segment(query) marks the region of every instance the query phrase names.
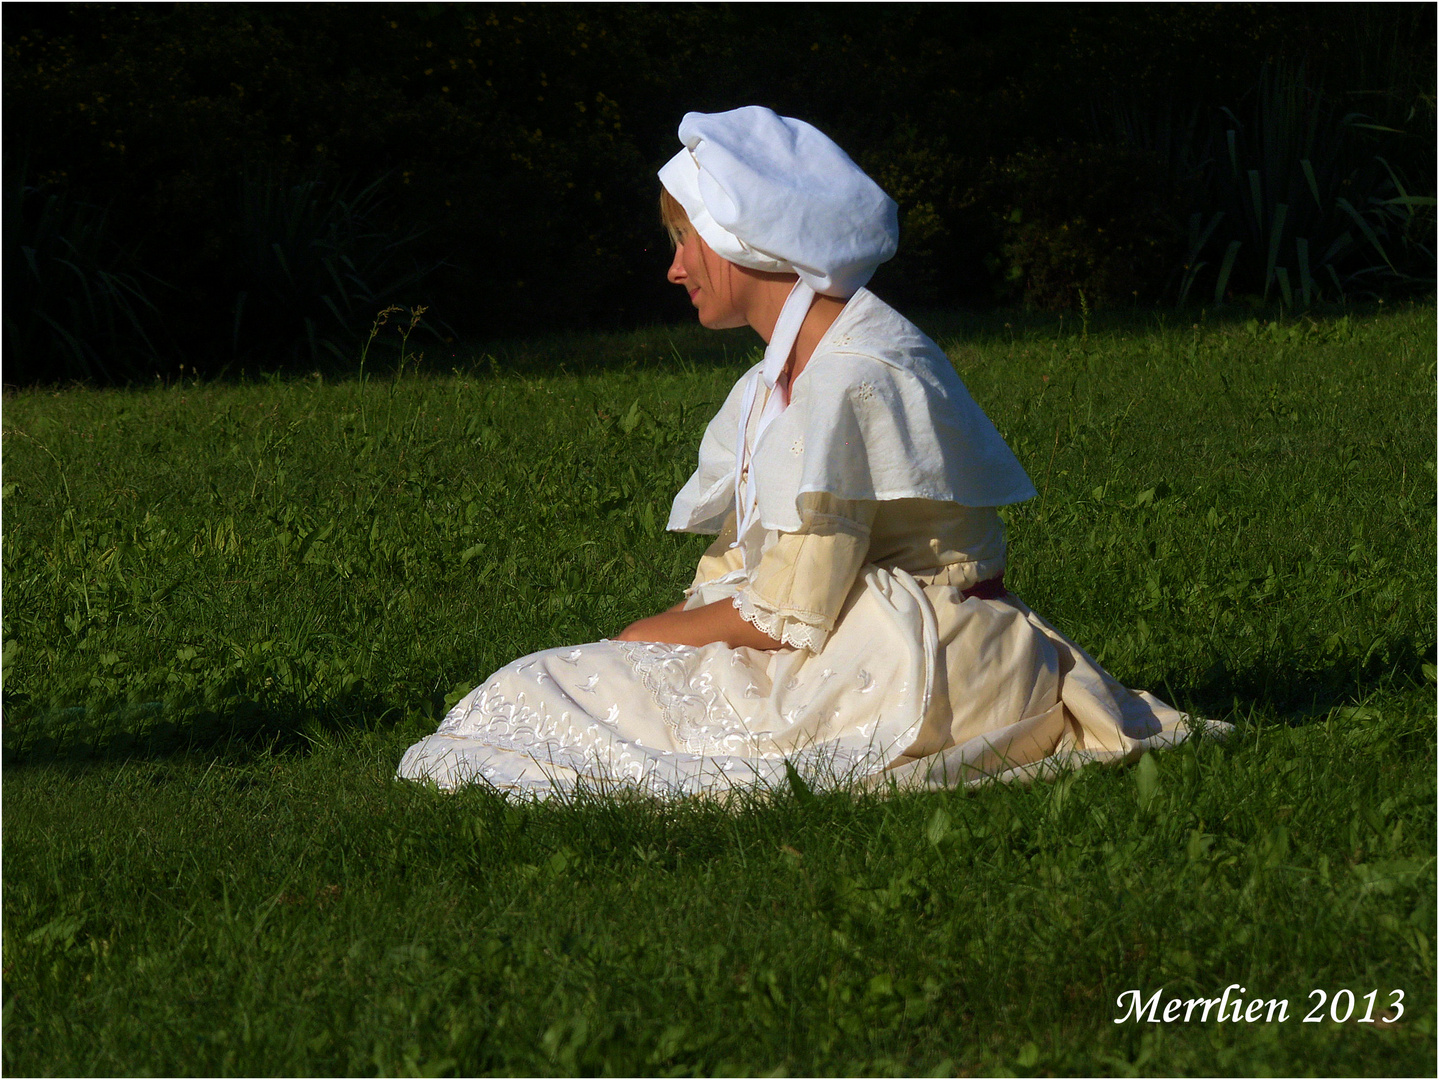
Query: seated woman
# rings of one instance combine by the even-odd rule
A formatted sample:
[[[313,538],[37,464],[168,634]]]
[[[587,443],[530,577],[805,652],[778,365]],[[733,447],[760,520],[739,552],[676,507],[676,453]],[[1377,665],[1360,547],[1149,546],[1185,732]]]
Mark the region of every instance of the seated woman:
[[[1146,693],[1127,690],[1002,586],[1006,541],[996,508],[1035,496],[1029,478],[933,341],[862,286],[897,245],[897,206],[830,139],[804,122],[750,106],[720,114],[686,114],[678,133],[684,148],[660,170],[662,214],[676,247],[668,279],[685,289],[706,328],[752,326],[768,344],[763,360],[740,379],[703,435],[697,469],[675,499],[669,529],[716,534],[682,603],[602,641],[535,653],[498,671],[453,707],[436,732],[407,750],[398,774],[448,787],[475,781],[534,795],[628,784],[659,793],[692,794],[784,780],[787,762],[813,782],[934,787],[1033,775],[1063,763],[1128,758],[1187,736],[1186,717]]]

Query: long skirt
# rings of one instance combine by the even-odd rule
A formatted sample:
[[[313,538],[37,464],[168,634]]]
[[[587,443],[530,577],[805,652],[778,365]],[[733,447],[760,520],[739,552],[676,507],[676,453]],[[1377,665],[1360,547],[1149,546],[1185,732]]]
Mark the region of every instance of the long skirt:
[[[895,786],[905,789],[950,787],[996,779],[1026,779],[1086,762],[1134,760],[1147,749],[1181,742],[1192,730],[1188,717],[1148,693],[1122,687],[1082,650],[1011,594],[1001,599],[966,598],[960,589],[870,564],[865,568],[821,651],[785,648],[762,650],[714,643],[699,647],[609,640],[546,650],[521,658],[492,675],[449,710],[436,732],[409,748],[398,767],[400,777],[428,780],[447,790],[471,782],[532,796],[634,788],[662,795],[718,794],[739,786],[783,784],[789,766],[817,788]],[[721,581],[696,591],[686,605],[694,607],[733,595],[741,583]]]

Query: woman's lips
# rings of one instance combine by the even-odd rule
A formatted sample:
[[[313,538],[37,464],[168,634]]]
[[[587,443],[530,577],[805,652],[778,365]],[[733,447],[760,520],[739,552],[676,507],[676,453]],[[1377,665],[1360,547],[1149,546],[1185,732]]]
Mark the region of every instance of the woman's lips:
[[[696,287],[689,290],[689,296],[692,302],[695,302],[697,296],[700,290]]]

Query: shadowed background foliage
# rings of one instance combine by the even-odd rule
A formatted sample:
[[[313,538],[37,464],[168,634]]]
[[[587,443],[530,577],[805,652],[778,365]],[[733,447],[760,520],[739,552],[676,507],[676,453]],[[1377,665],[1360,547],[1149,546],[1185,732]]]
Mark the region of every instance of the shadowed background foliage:
[[[1042,308],[1261,299],[1291,307],[1433,287],[1434,8],[1429,5],[607,5],[8,4],[5,13],[5,381],[135,381],[178,371],[352,369],[375,311],[387,303],[428,304],[426,323],[440,337],[486,338],[555,328],[618,329],[688,316],[662,280],[668,250],[656,220],[654,170],[673,152],[681,113],[759,102],[815,122],[849,150],[902,204],[902,254],[880,271],[875,288],[901,305],[978,307],[1019,302]]]

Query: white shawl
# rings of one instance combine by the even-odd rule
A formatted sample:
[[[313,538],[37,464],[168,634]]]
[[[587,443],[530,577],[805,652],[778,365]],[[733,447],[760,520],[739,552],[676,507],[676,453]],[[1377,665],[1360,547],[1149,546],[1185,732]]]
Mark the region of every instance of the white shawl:
[[[749,456],[759,520],[765,529],[793,532],[802,527],[797,500],[805,492],[824,492],[849,500],[927,499],[977,507],[1005,505],[1033,498],[1037,492],[1015,456],[969,394],[943,352],[917,328],[867,290],[861,289],[846,305],[791,388],[790,404],[763,427]],[[700,446],[698,467],[676,497],[667,527],[671,530],[715,534],[736,504],[736,477],[740,415],[746,399],[753,401],[763,365],[758,363],[739,380],[706,430]]]

